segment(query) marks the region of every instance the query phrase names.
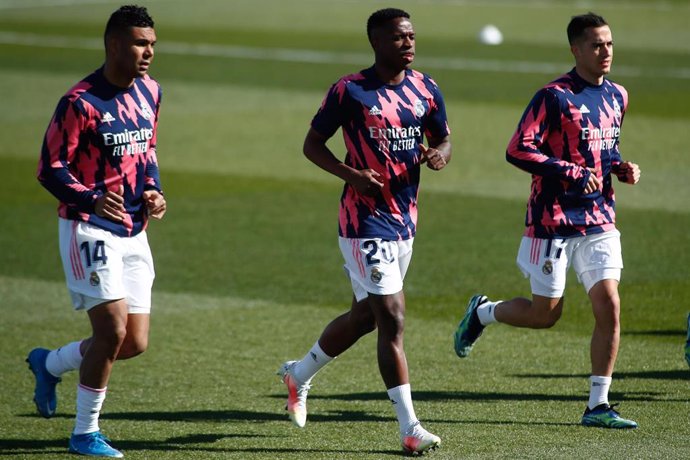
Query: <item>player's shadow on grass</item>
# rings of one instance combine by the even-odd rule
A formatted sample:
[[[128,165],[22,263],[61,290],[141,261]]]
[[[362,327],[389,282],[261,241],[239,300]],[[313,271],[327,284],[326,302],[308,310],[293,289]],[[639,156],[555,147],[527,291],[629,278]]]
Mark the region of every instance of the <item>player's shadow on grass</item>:
[[[107,420],[161,421],[185,422],[212,421],[229,422],[238,421],[268,422],[289,420],[287,414],[282,407],[277,407],[275,412],[264,412],[245,410],[210,410],[188,411],[141,411],[119,412],[105,412],[100,415],[100,419]],[[377,422],[396,421],[395,417],[384,417],[363,411],[356,411],[338,410],[325,413],[309,415],[309,421],[328,422],[340,422],[344,421],[357,422]],[[74,419],[75,413],[59,413],[51,418]],[[41,418],[38,414],[28,413],[20,416],[27,417]],[[284,400],[284,394],[279,397]]]
[[[631,335],[654,336],[673,336],[686,337],[688,331],[680,329],[673,329],[669,330],[651,330],[647,331],[643,330],[639,331],[627,331],[621,332],[621,335]]]
[[[558,394],[526,393],[486,392],[452,391],[413,391],[413,397],[414,401],[472,401],[491,402],[514,401],[535,401],[539,402],[564,401],[580,402],[587,398],[581,394],[563,395]],[[310,400],[323,399],[332,400],[355,401],[387,400],[387,398],[380,392],[371,392],[367,393],[356,393],[321,395],[316,394],[308,396]],[[658,397],[660,400],[685,402],[687,400],[665,398],[666,393],[640,392],[630,392],[622,393],[612,392],[611,397],[618,401],[648,401],[652,398]],[[686,376],[688,372],[680,371]]]
[[[164,412],[160,411],[103,413],[100,419],[121,420],[152,421],[186,421],[190,422],[205,421],[218,421],[225,422],[240,421],[269,422],[278,421],[283,422],[289,420],[286,412],[281,408],[277,408],[276,412],[264,412],[245,410],[212,410],[190,411],[176,411]],[[340,410],[309,414],[309,422],[341,422],[345,421],[356,422],[383,422],[396,421],[395,417],[381,416],[363,411],[355,411]]]
[[[227,439],[238,438],[274,438],[274,436],[268,436],[252,434],[243,435],[239,434],[193,434],[189,435],[174,437],[162,440],[125,440],[113,441],[113,446],[125,452],[151,452],[155,451],[168,452],[187,452],[191,454],[195,452],[220,453],[275,454],[299,454],[304,455],[305,453],[324,454],[330,458],[334,458],[345,453],[352,454],[361,454],[363,451],[346,450],[295,448],[248,447],[240,448],[236,447],[212,446],[211,445]],[[29,439],[0,439],[0,457],[11,456],[39,455],[51,458],[58,455],[67,454],[68,450],[68,439],[43,440]],[[400,456],[400,451],[394,450],[374,450],[365,452],[374,454]]]
[[[414,401],[522,401],[579,401],[583,398],[578,395],[554,395],[530,393],[483,392],[457,391],[425,391],[421,390],[412,392]],[[387,400],[385,393],[379,392],[369,392],[367,393],[357,393],[335,394],[320,395],[320,394],[309,395],[309,400],[324,399],[328,400],[359,401]]]
[[[43,455],[49,458],[55,455],[67,453],[68,440],[66,439],[41,440],[31,439],[0,439],[0,456],[12,456],[38,454]]]
[[[246,435],[232,434],[228,435],[218,434],[194,434],[192,435],[169,438],[164,441],[130,441],[112,442],[116,447],[121,449],[128,448],[135,450],[172,450],[177,446],[192,444],[213,443],[225,438],[243,438],[266,437],[261,435]],[[0,456],[9,455],[16,455],[20,452],[23,454],[62,454],[67,452],[68,446],[68,438],[62,439],[43,440],[29,439],[0,439]],[[173,449],[169,449],[172,444]],[[161,447],[157,448],[158,443]]]
[[[614,372],[613,377],[615,379],[624,379],[629,378],[648,379],[671,380],[684,380],[686,381],[690,379],[690,370],[651,370],[649,371],[621,372]],[[565,379],[569,378],[588,379],[590,375],[588,374],[516,374],[512,377],[523,378],[548,379]]]

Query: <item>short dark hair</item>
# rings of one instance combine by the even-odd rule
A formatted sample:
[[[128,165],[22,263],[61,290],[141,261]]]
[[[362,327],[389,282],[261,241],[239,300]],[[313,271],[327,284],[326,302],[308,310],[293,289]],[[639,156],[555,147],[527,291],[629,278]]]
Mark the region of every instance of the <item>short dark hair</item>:
[[[410,14],[403,10],[394,8],[385,8],[375,12],[368,18],[367,25],[367,35],[370,41],[371,39],[373,30],[382,26],[391,20],[398,18],[403,18],[410,19]]]
[[[588,13],[572,17],[567,29],[567,34],[569,42],[572,45],[577,40],[583,36],[585,31],[588,28],[609,25],[603,17],[592,12],[588,12]]]
[[[144,28],[148,27],[153,28],[155,23],[148,13],[147,8],[134,5],[124,5],[114,12],[111,15],[106,25],[104,36],[104,42],[111,33],[120,33],[126,31],[131,27],[140,27]]]

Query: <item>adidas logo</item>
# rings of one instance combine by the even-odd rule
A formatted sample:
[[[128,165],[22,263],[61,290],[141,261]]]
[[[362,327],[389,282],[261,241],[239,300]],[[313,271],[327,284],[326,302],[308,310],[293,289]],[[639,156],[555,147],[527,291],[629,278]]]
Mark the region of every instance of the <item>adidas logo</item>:
[[[116,120],[115,119],[109,112],[107,112],[103,115],[102,120],[102,122],[106,122],[109,123]]]
[[[579,109],[580,113],[584,114],[589,113],[590,113],[590,111],[585,104],[582,104]]]
[[[382,111],[375,105],[369,110],[369,114],[372,115],[376,116],[381,115]]]

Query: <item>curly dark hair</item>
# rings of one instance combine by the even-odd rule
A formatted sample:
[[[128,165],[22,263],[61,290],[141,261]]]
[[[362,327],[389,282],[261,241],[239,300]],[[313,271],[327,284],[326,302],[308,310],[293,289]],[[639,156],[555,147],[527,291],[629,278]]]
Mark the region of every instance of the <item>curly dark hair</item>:
[[[592,12],[588,12],[588,13],[572,17],[570,22],[567,27],[567,32],[568,40],[571,45],[580,38],[581,38],[587,28],[604,26],[608,24],[602,16]]]
[[[124,5],[114,12],[111,15],[106,25],[104,36],[104,40],[113,33],[120,33],[126,31],[131,27],[154,27],[154,21],[148,13],[146,7],[142,7],[135,5]]]
[[[389,21],[398,18],[403,18],[410,19],[410,14],[403,10],[394,8],[385,8],[375,12],[368,18],[367,25],[367,35],[370,41],[371,39],[373,30],[384,25]]]

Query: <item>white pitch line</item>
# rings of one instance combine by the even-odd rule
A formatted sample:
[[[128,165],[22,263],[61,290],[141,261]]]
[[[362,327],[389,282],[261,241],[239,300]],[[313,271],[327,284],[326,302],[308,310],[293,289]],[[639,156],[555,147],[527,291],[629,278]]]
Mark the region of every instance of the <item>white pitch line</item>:
[[[269,48],[211,44],[197,44],[181,42],[162,42],[156,46],[157,52],[188,56],[199,56],[299,63],[369,65],[373,62],[370,53],[356,53],[284,48]],[[420,68],[506,73],[541,74],[551,75],[565,72],[572,67],[572,63],[556,63],[529,61],[514,61],[468,58],[440,57],[418,57],[415,64]],[[0,32],[0,44],[42,47],[95,50],[101,50],[103,46],[102,40],[63,36],[51,36],[26,33]],[[646,77],[680,79],[685,80],[690,79],[690,67],[668,68],[657,68],[646,70],[635,66],[615,65],[613,74],[617,77]]]
[[[550,1],[500,0],[485,1],[479,0],[420,0],[420,3],[430,3],[462,7],[466,6],[502,9],[509,8],[532,9],[563,9],[568,11],[572,11],[573,7],[583,10],[588,10],[601,8],[605,9],[628,10],[665,11],[683,10],[688,8],[688,5],[673,4],[666,1],[638,3],[634,2],[606,2],[598,0],[594,1],[579,0],[572,2],[568,2],[558,3]]]
[[[574,6],[582,10],[597,8],[624,10],[653,11],[679,11],[690,10],[690,5],[673,3],[664,0],[646,2],[642,3],[617,1],[613,2],[578,0],[573,4],[568,2],[556,3],[546,0],[539,1],[535,0],[526,1],[522,0],[495,0],[488,2],[481,0],[417,0],[421,4],[439,4],[454,7],[474,7],[491,8],[503,10],[507,8],[532,9],[547,9],[551,10],[560,9],[571,11]],[[93,4],[107,4],[112,0],[0,0],[0,10],[42,8],[60,6],[73,6]],[[341,3],[360,4],[370,4],[372,0],[340,0]],[[319,3],[324,0],[311,0],[303,3]],[[165,0],[148,0],[148,2],[165,3]]]
[[[36,1],[18,0],[5,0],[0,3],[0,10],[21,9],[40,8],[60,6],[70,6],[94,4],[107,4],[109,0],[40,0]]]

